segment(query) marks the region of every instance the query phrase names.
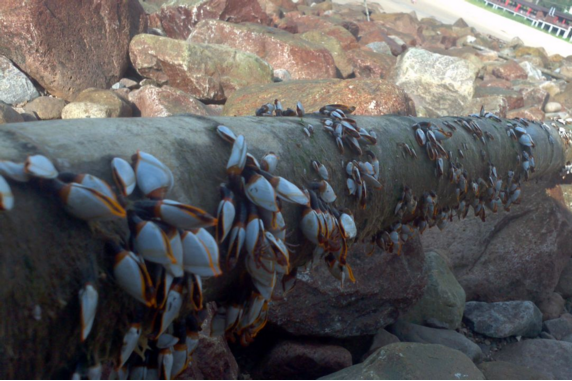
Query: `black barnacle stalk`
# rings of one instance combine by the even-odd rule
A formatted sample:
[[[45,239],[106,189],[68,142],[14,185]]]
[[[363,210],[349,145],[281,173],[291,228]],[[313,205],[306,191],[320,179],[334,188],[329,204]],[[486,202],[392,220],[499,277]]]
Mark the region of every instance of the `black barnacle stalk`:
[[[159,311],[169,297],[182,304],[182,315],[197,309],[201,302],[216,301],[225,308],[225,327],[246,345],[264,325],[267,306],[260,298],[251,298],[252,290],[269,292],[265,268],[276,262],[289,267],[291,273],[282,275],[282,283],[291,288],[296,269],[313,259],[339,278],[360,281],[360,274],[351,274],[352,259],[347,250],[357,240],[382,246],[387,255],[399,255],[402,243],[429,227],[442,228],[471,212],[485,220],[488,213],[503,213],[527,201],[519,186],[525,181],[543,181],[549,186],[559,182],[571,171],[570,128],[559,124],[499,119],[486,112],[474,116],[425,119],[395,116],[379,117],[350,116],[353,108],[341,105],[323,106],[321,113],[298,106],[296,111],[285,109],[277,101],[269,103],[256,113],[266,117],[210,118],[185,116],[162,119],[128,119],[56,121],[4,125],[0,130],[0,205],[0,257],[3,285],[1,293],[0,331],[3,378],[68,377],[88,352],[88,361],[118,357],[122,341],[133,325],[143,302],[151,305],[141,320],[155,322],[152,340],[170,320],[169,310]],[[226,221],[208,228],[214,238],[232,237],[234,227],[257,218],[251,206],[250,184],[265,180],[288,195],[291,182],[317,200],[307,205],[277,203],[289,232],[286,249],[275,237],[283,232],[275,218],[269,218],[266,240],[255,241],[250,264],[223,242],[219,262],[223,274],[201,282],[194,274],[185,284],[175,281],[170,289],[164,287],[161,264],[148,264],[144,284],[163,288],[161,297],[151,300],[146,293],[138,301],[123,291],[115,280],[121,272],[111,270],[107,241],[129,246],[129,227],[119,211],[113,220],[84,222],[77,217],[88,215],[86,211],[67,212],[61,206],[66,196],[64,186],[48,178],[37,179],[41,173],[51,174],[37,154],[49,159],[60,173],[90,174],[115,185],[110,164],[115,157],[129,161],[136,151],[150,153],[173,172],[162,189],[149,191],[148,198],[166,198],[197,207],[214,217],[218,215],[221,182],[229,188],[223,192],[224,208],[236,205],[233,224]],[[156,208],[160,201],[140,202],[145,197],[139,189],[134,197],[125,195],[130,183],[126,175],[124,184],[115,189],[117,200],[129,215],[140,213],[142,219],[168,219]],[[98,307],[91,334],[81,343],[79,291],[88,279],[98,291]],[[246,141],[248,158],[231,163],[232,171],[228,172],[233,140],[227,131],[216,133],[221,124]],[[199,312],[176,321],[177,336],[183,323],[191,346],[196,335],[196,327],[202,316]],[[313,242],[299,229],[303,216],[319,214],[319,227]],[[227,320],[239,307],[247,305],[258,313],[244,322]],[[75,185],[73,189],[93,198],[93,202],[118,207],[111,201]],[[158,220],[157,234],[172,238],[182,233]],[[120,256],[125,263],[137,268],[137,261],[128,255]],[[322,170],[311,165],[315,161],[327,169],[327,185]],[[126,163],[116,165],[116,178]],[[175,356],[156,348],[160,356]],[[269,259],[264,253],[270,250],[276,255]],[[167,207],[186,208],[167,202]],[[240,167],[251,166],[243,175]],[[236,327],[249,323],[242,331]],[[259,161],[262,169],[253,169]],[[294,193],[287,197],[305,197]]]

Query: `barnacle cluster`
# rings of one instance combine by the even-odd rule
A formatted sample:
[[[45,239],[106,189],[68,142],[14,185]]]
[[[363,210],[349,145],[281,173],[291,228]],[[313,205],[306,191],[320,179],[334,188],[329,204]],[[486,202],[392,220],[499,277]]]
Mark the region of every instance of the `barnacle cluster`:
[[[216,277],[235,268],[243,269],[236,292],[220,303],[212,322],[211,333],[248,345],[267,322],[268,311],[275,289],[279,286],[285,294],[294,287],[297,271],[290,263],[292,245],[287,244],[287,227],[282,212],[284,203],[297,204],[301,211],[299,226],[306,239],[314,245],[313,263],[323,262],[333,276],[343,283],[347,279],[355,281],[347,258],[349,245],[358,235],[352,211],[335,207],[337,195],[330,183],[330,175],[326,166],[315,159],[309,164],[319,178],[301,188],[277,174],[278,156],[270,151],[258,159],[249,153],[246,138],[221,125],[216,128],[216,134],[230,145],[230,154],[226,169],[227,180],[220,184],[220,204],[213,215],[197,207],[165,198],[174,185],[174,177],[169,168],[153,155],[140,151],[133,155],[131,163],[119,157],[110,161],[115,187],[90,174],[59,173],[49,159],[40,155],[29,156],[24,163],[0,161],[0,210],[12,210],[14,198],[7,180],[36,183],[58,197],[68,214],[85,221],[127,220],[129,235],[120,242],[108,241],[104,248],[110,257],[114,281],[141,306],[124,336],[120,353],[115,363],[118,377],[175,378],[187,367],[198,344],[198,331],[204,317],[202,283],[205,278]],[[456,156],[444,144],[459,128],[484,145],[495,137],[480,127],[479,120],[485,117],[500,125],[503,120],[481,109],[481,113],[462,118],[451,118],[419,122],[412,126],[415,140],[435,165],[435,174],[440,181],[447,181],[455,187],[456,204],[452,207],[440,206],[436,191],[427,191],[417,195],[405,184],[393,210],[393,221],[371,237],[371,253],[375,244],[386,252],[400,254],[403,243],[430,227],[444,228],[447,221],[466,217],[472,205],[475,215],[485,221],[487,209],[495,214],[501,207],[508,211],[521,200],[520,179],[527,180],[535,168],[533,150],[536,144],[529,133],[531,128],[540,128],[546,132],[550,144],[554,144],[548,125],[523,119],[509,120],[505,127],[507,135],[518,141],[522,151],[518,156],[521,168],[500,177],[493,163],[489,161],[487,173],[470,177],[461,162],[470,147],[465,143]],[[324,131],[333,137],[340,154],[349,146],[350,153],[359,157],[365,153],[366,160],[353,159],[342,163],[349,195],[355,197],[359,206],[365,210],[369,188],[382,189],[379,161],[373,151],[361,147],[377,145],[376,132],[360,128],[355,120],[348,117],[356,108],[333,103],[318,110]],[[98,295],[96,283],[90,278],[79,291],[81,334],[79,340],[86,341],[97,313]],[[256,110],[258,116],[305,116],[304,108],[299,101],[295,110],[283,110],[279,100]],[[97,379],[101,373],[101,365],[97,363],[77,370]],[[572,138],[566,130],[553,124],[566,146]],[[152,311],[153,320],[149,327],[144,326],[143,311]],[[398,143],[405,153],[416,159],[416,151],[404,143]],[[312,137],[314,129],[308,124],[303,132]],[[135,200],[136,188],[143,197]],[[486,152],[481,150],[482,159],[487,160]],[[570,164],[563,171],[572,171]],[[181,311],[191,311],[183,317]]]

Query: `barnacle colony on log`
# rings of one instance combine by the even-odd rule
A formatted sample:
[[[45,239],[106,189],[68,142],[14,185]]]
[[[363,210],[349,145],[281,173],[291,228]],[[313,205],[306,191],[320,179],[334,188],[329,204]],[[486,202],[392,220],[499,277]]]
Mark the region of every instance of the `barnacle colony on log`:
[[[151,154],[139,151],[132,157],[133,164],[115,157],[110,164],[116,188],[89,174],[59,173],[48,158],[40,155],[31,156],[23,163],[0,161],[0,210],[11,210],[14,205],[14,199],[7,181],[28,182],[52,191],[71,215],[86,221],[126,221],[131,235],[118,242],[108,242],[106,248],[114,282],[155,316],[151,325],[144,321],[138,312],[124,334],[116,363],[118,376],[175,377],[185,369],[198,343],[198,332],[203,316],[202,282],[204,278],[217,276],[236,267],[245,271],[239,278],[238,292],[220,305],[212,323],[212,332],[247,345],[265,325],[273,294],[277,287],[287,292],[294,286],[297,269],[292,267],[292,246],[287,244],[287,227],[282,212],[286,202],[301,210],[299,225],[304,236],[315,246],[314,263],[323,263],[340,282],[354,279],[348,260],[348,248],[359,234],[352,214],[365,207],[384,186],[375,131],[360,128],[355,120],[347,117],[354,109],[341,105],[327,105],[319,113],[324,132],[333,137],[332,148],[353,157],[336,170],[316,160],[308,160],[308,170],[315,176],[300,187],[277,173],[279,157],[270,151],[258,159],[249,153],[246,136],[236,136],[229,127],[217,126],[216,132],[229,148],[229,158],[226,168],[228,178],[220,187],[221,200],[214,216],[197,207],[165,199],[175,182],[170,169]],[[455,187],[456,202],[453,207],[441,206],[436,192],[429,190],[415,194],[409,186],[402,185],[400,196],[391,207],[391,220],[371,237],[372,248],[375,243],[385,251],[400,254],[403,243],[432,225],[443,229],[447,220],[465,217],[472,206],[476,215],[485,220],[485,209],[495,212],[501,207],[508,209],[521,200],[520,177],[526,180],[535,167],[533,151],[539,136],[530,129],[542,128],[551,140],[550,127],[521,119],[508,121],[507,134],[519,142],[521,167],[502,176],[484,152],[483,159],[489,164],[487,173],[471,176],[461,163],[470,146],[449,147],[448,138],[456,131],[484,146],[495,137],[480,127],[479,118],[489,118],[504,128],[503,121],[488,113],[463,118],[448,118],[414,124],[412,137],[435,163],[435,173],[440,181],[447,181]],[[91,280],[78,294],[80,301],[79,322],[82,340],[88,339],[97,311],[97,284]],[[301,118],[309,116],[300,103],[295,110],[284,112],[279,101],[272,106],[257,114],[268,116],[270,110],[280,116],[293,114]],[[332,186],[338,170],[346,174],[349,199]],[[98,362],[87,365],[92,376],[102,371]],[[557,127],[564,144],[569,145],[570,135]],[[302,120],[310,138],[317,132]],[[349,200],[355,203],[351,208],[336,207]],[[415,156],[412,146],[403,146],[407,155]],[[148,199],[134,200],[141,194]],[[133,352],[142,353],[144,360]],[[418,163],[425,157],[419,154]]]

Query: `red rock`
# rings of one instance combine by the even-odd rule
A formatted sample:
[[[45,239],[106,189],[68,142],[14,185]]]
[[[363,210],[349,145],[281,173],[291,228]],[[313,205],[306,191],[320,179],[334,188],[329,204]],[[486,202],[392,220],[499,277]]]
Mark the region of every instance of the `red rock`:
[[[287,69],[291,74],[293,79],[305,79],[336,78],[336,69],[334,61],[330,53],[320,46],[306,41],[299,37],[278,29],[254,24],[234,24],[216,20],[203,20],[198,24],[189,39],[193,43],[216,44],[222,44],[254,54],[266,61],[275,69]]]
[[[269,322],[294,335],[302,335],[340,338],[376,334],[381,328],[394,322],[401,313],[415,303],[422,295],[426,281],[426,275],[423,271],[425,256],[417,238],[409,241],[404,247],[405,252],[400,256],[383,253],[376,249],[371,257],[365,255],[366,245],[354,245],[348,257],[348,262],[352,267],[356,282],[352,283],[347,282],[342,289],[338,281],[333,278],[323,263],[317,263],[315,268],[309,272],[299,272],[296,286],[283,300],[274,302],[269,312]]]
[[[274,346],[253,372],[254,379],[316,379],[348,367],[352,365],[352,357],[350,352],[346,349],[340,346],[315,343],[308,341],[283,341]]]
[[[545,117],[544,112],[538,107],[535,106],[531,107],[524,107],[516,109],[510,110],[507,114],[507,118],[511,119],[514,118],[526,118],[526,119],[542,121]]]
[[[135,105],[135,116],[148,117],[164,117],[179,114],[189,113],[197,115],[207,116],[209,114],[204,105],[195,98],[180,90],[168,86],[164,86],[160,88],[152,86],[146,86],[138,90],[132,91],[129,95],[129,100]]]
[[[515,60],[510,60],[505,63],[496,67],[492,70],[492,74],[497,77],[503,79],[510,81],[517,79],[527,79],[528,77],[526,72]]]
[[[397,59],[390,55],[366,51],[359,49],[355,49],[346,52],[346,56],[353,66],[356,78],[388,78],[393,68],[395,67]]]
[[[482,223],[479,218],[471,217],[459,222],[440,232],[433,229],[425,232],[422,237],[424,247],[447,251],[453,272],[465,291],[467,300],[494,302],[517,300],[528,300],[538,303],[551,295],[568,260],[572,241],[572,216],[564,204],[561,187],[555,187],[548,196],[545,189],[527,181],[522,188],[523,204],[512,206],[510,213],[487,214],[486,222]]]
[[[66,100],[73,100],[76,94],[89,87],[108,88],[122,77],[129,64],[127,51],[131,37],[146,30],[146,19],[143,9],[137,0],[65,1],[65,4],[58,0],[31,0],[24,2],[17,0],[2,0],[0,4],[0,50],[21,69],[37,81],[50,93]]]
[[[410,14],[404,13],[381,13],[372,15],[372,19],[386,27],[395,30],[397,33],[411,36],[415,41],[412,46],[422,44],[424,40],[422,33],[423,28],[420,24],[419,21]]]
[[[224,45],[206,44],[196,44],[148,34],[142,34],[133,39],[130,46],[130,55],[135,69],[143,76],[152,78],[160,85],[166,84],[184,91],[197,99],[211,101],[223,101],[233,92],[240,88],[256,84],[270,83],[272,79],[272,69],[267,63],[256,56]]]
[[[388,34],[386,29],[381,26],[374,23],[359,23],[360,30],[359,45],[365,46],[371,43],[376,42],[384,42],[388,44],[390,48],[393,55],[397,56],[404,52],[408,48],[404,45],[398,44],[394,39],[390,38]]]
[[[288,25],[294,25],[295,27],[296,33],[303,33],[312,30],[318,29],[322,30],[331,26],[334,25],[327,17],[322,17],[310,15],[304,15],[298,12],[292,12],[285,15],[285,17],[277,27],[283,29],[280,24],[288,23]]]
[[[411,101],[403,90],[389,82],[381,79],[370,79],[360,78],[343,80],[336,79],[305,81],[292,81],[260,86],[252,86],[235,92],[226,102],[223,115],[230,116],[253,115],[258,107],[275,99],[280,99],[284,108],[289,107],[295,109],[296,102],[300,101],[308,112],[316,111],[325,104],[341,103],[356,106],[355,115],[382,115],[386,114],[415,115],[415,109]]]
[[[171,2],[164,6],[157,13],[157,17],[163,30],[164,30],[168,37],[185,40],[192,32],[196,24],[202,20],[209,19],[216,19],[235,23],[250,22],[268,25],[270,21],[269,17],[262,9],[257,0],[243,0],[239,1],[225,0],[204,0],[192,1],[180,0]]]

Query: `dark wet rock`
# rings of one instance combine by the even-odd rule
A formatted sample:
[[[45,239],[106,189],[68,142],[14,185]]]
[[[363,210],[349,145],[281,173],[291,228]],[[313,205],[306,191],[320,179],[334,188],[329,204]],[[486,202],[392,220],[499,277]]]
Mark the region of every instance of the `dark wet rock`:
[[[457,222],[440,232],[433,229],[426,231],[421,238],[427,251],[433,248],[446,252],[456,278],[463,287],[467,295],[467,300],[476,300],[490,302],[513,300],[528,300],[540,302],[550,295],[556,286],[560,274],[569,260],[569,249],[572,245],[572,216],[565,205],[561,187],[548,190],[530,183],[523,183],[522,191],[526,198],[526,203],[513,207],[509,213],[501,212],[494,214],[487,213],[486,223],[472,216]]]
[[[432,328],[410,323],[400,320],[399,321],[387,327],[388,331],[394,334],[403,342],[413,342],[427,344],[439,344],[459,351],[463,353],[475,363],[480,363],[483,359],[483,353],[479,346],[461,334],[453,330]]]
[[[535,304],[529,301],[511,301],[507,302],[486,303],[482,302],[467,302],[465,308],[465,313],[464,317],[467,324],[474,331],[487,336],[497,338],[504,338],[512,336],[537,337],[542,329],[542,314]]]
[[[363,362],[322,378],[324,380],[364,380],[403,379],[410,380],[433,379],[484,379],[483,375],[469,358],[460,352],[441,345],[412,343],[395,343],[383,347],[376,351]]]
[[[282,104],[284,108],[296,109],[296,101],[300,101],[307,112],[318,111],[324,104],[338,103],[342,100],[351,100],[351,106],[356,106],[355,115],[382,115],[386,114],[415,115],[415,108],[410,103],[409,99],[403,90],[388,81],[377,79],[356,78],[347,80],[333,79],[302,81],[291,81],[259,86],[251,86],[235,92],[226,102],[223,114],[229,116],[254,115],[256,109],[262,105],[277,99],[283,100]],[[285,94],[295,94],[295,99],[284,102]]]
[[[545,331],[552,335],[556,340],[561,340],[568,335],[572,334],[572,319],[569,319],[562,317],[558,318],[544,321],[543,326],[543,331]]]
[[[537,305],[541,312],[542,312],[543,320],[549,320],[558,318],[564,312],[565,301],[561,295],[557,293],[552,293],[548,295],[548,296],[537,302]]]
[[[24,2],[17,0],[2,0],[0,4],[0,51],[50,93],[64,99],[70,101],[81,91],[89,87],[108,88],[120,79],[129,65],[128,48],[131,37],[146,30],[146,17],[143,9],[137,0],[103,0],[95,2],[87,1],[68,1],[64,6],[58,1],[32,0]]]
[[[390,344],[400,342],[400,339],[396,336],[390,333],[385,329],[382,328],[377,332],[373,338],[372,343],[369,349],[362,357],[362,361],[366,361],[364,360],[380,348]]]
[[[428,281],[422,298],[401,317],[404,321],[412,323],[426,325],[430,322],[434,325],[451,329],[456,329],[462,321],[465,304],[465,292],[452,273],[445,259],[438,252],[430,251],[425,254],[426,257],[424,270],[427,275]]]
[[[214,302],[207,305],[208,316],[201,326],[203,330],[199,332],[199,344],[196,350],[193,354],[193,359],[187,370],[180,375],[177,379],[186,380],[237,380],[239,376],[239,367],[224,337],[210,337],[210,331],[211,321],[215,311]]]
[[[431,110],[438,115],[452,115],[461,114],[474,93],[474,81],[477,73],[477,69],[462,59],[435,54],[422,49],[412,48],[398,58],[396,69],[396,76],[395,83],[402,88],[412,97],[416,104]]]
[[[234,23],[249,22],[269,25],[270,19],[261,7],[257,0],[243,0],[239,1],[227,0],[173,0],[162,6],[160,10],[154,15],[157,19],[157,23],[165,32],[168,37],[183,40],[187,39],[194,28],[201,20],[210,19],[216,19]]]
[[[530,368],[544,375],[549,379],[570,379],[572,376],[572,347],[572,343],[553,340],[537,339],[531,339],[518,342],[507,346],[502,349],[494,356],[495,360],[508,362]]]
[[[195,98],[180,90],[168,86],[164,86],[160,88],[153,86],[145,86],[140,89],[134,91],[129,94],[129,99],[133,104],[136,111],[134,116],[149,117],[163,117],[187,113],[206,116],[210,114],[202,103]]]
[[[509,362],[501,361],[493,361],[491,362],[484,362],[478,365],[478,367],[484,375],[486,379],[491,380],[543,380],[549,378],[544,374],[542,373],[521,365],[514,364]]]
[[[24,106],[24,110],[30,113],[35,113],[39,119],[44,120],[50,120],[57,119],[61,118],[62,111],[66,104],[64,100],[53,97],[42,96],[35,99],[31,102]]]
[[[411,240],[404,246],[405,253],[400,256],[384,254],[376,250],[370,258],[364,254],[365,246],[355,245],[348,257],[356,280],[355,284],[347,282],[342,289],[339,282],[333,278],[322,262],[309,272],[298,272],[296,287],[282,300],[274,302],[269,312],[269,323],[297,336],[301,335],[343,338],[375,334],[383,327],[394,322],[400,313],[420,298],[426,280],[422,270],[424,258],[423,252],[417,240]]]
[[[336,69],[334,61],[329,51],[321,46],[305,40],[300,37],[278,29],[255,24],[236,24],[215,20],[204,20],[198,24],[188,40],[193,43],[214,44],[222,44],[254,54],[266,61],[275,69],[287,69],[291,74],[293,79],[305,79],[336,78]]]
[[[572,297],[572,257],[566,265],[563,270],[561,274],[557,285],[555,291],[562,295],[563,298],[567,299]]]
[[[15,67],[11,61],[0,54],[0,101],[10,105],[17,105],[31,100],[39,96],[39,94],[32,83],[25,74]]]
[[[223,101],[236,90],[248,86],[272,82],[272,68],[257,56],[222,45],[213,45],[189,43],[173,39],[146,34],[137,36],[132,40],[130,48],[130,55],[136,70],[143,76],[151,78],[161,85],[165,84],[184,91],[196,98],[203,101]]]
[[[352,357],[350,352],[346,349],[340,346],[316,343],[309,341],[302,340],[300,341],[283,341],[274,346],[252,373],[255,379],[315,379],[332,373],[351,366],[352,364]]]

